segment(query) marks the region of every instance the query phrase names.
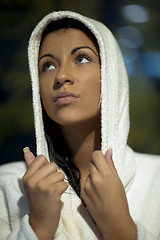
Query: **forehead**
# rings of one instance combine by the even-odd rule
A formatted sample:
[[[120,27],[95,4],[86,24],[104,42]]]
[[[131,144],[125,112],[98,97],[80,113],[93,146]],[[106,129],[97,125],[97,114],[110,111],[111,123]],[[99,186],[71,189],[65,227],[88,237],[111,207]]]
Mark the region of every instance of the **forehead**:
[[[95,42],[88,34],[81,30],[72,28],[61,28],[63,29],[56,30],[46,35],[41,45],[41,50],[47,48],[49,48],[55,46],[59,47],[58,46],[62,47],[68,45],[68,47],[73,45],[77,46],[77,44],[80,45],[87,44],[93,47],[94,48],[96,48],[96,46]]]

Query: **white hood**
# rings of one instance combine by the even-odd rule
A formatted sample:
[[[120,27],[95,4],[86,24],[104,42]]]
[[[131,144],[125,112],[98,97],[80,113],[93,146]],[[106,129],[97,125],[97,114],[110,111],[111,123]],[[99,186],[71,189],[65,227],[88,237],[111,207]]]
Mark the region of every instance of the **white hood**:
[[[83,23],[87,27],[88,27],[95,36],[99,45],[101,62],[101,137],[102,135],[101,148],[102,152],[105,153],[109,146],[112,147],[113,153],[113,159],[120,177],[125,187],[127,186],[135,174],[135,162],[133,158],[134,155],[131,149],[127,146],[127,142],[129,127],[129,99],[128,78],[124,62],[119,48],[115,39],[109,29],[101,23],[97,21],[88,18],[76,13],[68,11],[61,11],[57,12],[53,12],[44,17],[38,24],[32,33],[29,43],[28,51],[29,57],[29,63],[32,85],[34,114],[37,150],[37,154],[43,154],[49,159],[47,144],[45,137],[42,115],[42,110],[39,91],[38,64],[39,47],[42,34],[47,25],[52,21],[59,20],[63,18],[70,18],[75,19]]]

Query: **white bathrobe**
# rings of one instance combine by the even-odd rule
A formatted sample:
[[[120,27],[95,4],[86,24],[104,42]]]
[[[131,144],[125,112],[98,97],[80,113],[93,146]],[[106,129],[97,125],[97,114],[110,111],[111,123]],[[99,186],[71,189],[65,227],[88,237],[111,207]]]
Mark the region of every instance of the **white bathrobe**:
[[[32,84],[33,102],[37,150],[37,154],[43,154],[49,160],[48,148],[45,136],[42,115],[42,111],[39,90],[38,67],[38,58],[40,41],[43,31],[50,22],[65,18],[72,18],[81,22],[90,29],[95,36],[99,45],[101,62],[101,137],[102,135],[101,148],[104,154],[110,145],[113,151],[113,160],[126,192],[130,213],[137,226],[137,240],[155,240],[160,239],[160,157],[156,156],[135,153],[132,149],[127,146],[127,142],[129,127],[129,101],[128,78],[122,56],[116,41],[109,29],[101,23],[73,12],[65,11],[51,13],[42,19],[33,32],[30,39],[28,50],[30,71]],[[0,240],[8,239],[13,240],[36,240],[37,237],[29,224],[28,219],[29,210],[22,182],[22,177],[26,170],[25,162],[17,162],[4,165],[0,167]],[[101,236],[90,215],[70,185],[62,197],[63,206],[62,208],[60,221],[54,239],[59,240],[67,239],[70,240],[90,240],[101,239]]]

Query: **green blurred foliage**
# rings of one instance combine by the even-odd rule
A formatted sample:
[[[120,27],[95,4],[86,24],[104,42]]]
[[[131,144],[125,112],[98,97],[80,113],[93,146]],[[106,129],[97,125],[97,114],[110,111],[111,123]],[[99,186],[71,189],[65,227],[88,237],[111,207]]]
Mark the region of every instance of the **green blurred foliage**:
[[[125,1],[116,0],[112,1],[98,0],[87,0],[79,2],[74,0],[22,0],[1,0],[0,5],[0,47],[1,51],[0,66],[0,139],[1,163],[17,160],[23,159],[21,149],[25,144],[29,145],[35,149],[34,136],[34,128],[32,107],[31,100],[31,90],[27,56],[27,47],[30,34],[34,27],[41,18],[48,13],[54,10],[72,10],[104,22],[104,19],[108,17],[110,26],[114,31],[116,27],[124,24],[124,20],[120,14],[119,9],[126,4],[132,4],[133,1],[123,0]],[[156,154],[160,153],[160,109],[159,105],[160,99],[160,93],[151,82],[147,75],[145,76],[139,72],[130,79],[131,87],[130,99],[131,111],[131,129],[129,137],[129,143],[136,151],[152,153]],[[142,4],[148,8],[151,14],[151,21],[146,24],[140,24],[138,27],[144,38],[143,50],[149,51],[158,49],[160,40],[158,34],[160,27],[160,19],[159,14],[160,4],[158,0],[148,2],[135,0],[133,3]],[[117,21],[121,18],[121,22]]]
[[[131,127],[130,128],[129,140],[128,141],[129,145],[133,147],[136,151],[141,152],[156,154],[160,154],[160,103],[159,105],[160,99],[160,92],[155,88],[151,82],[146,82],[146,79],[141,78],[141,80],[135,79],[130,80],[130,123]]]
[[[34,135],[34,128],[32,107],[31,100],[31,91],[30,78],[28,69],[27,50],[28,40],[33,29],[39,20],[45,15],[54,10],[56,11],[61,10],[70,10],[85,14],[93,18],[97,18],[99,10],[101,7],[101,0],[97,1],[87,0],[78,5],[78,2],[71,0],[67,1],[63,0],[7,0],[1,0],[0,5],[0,47],[1,51],[0,66],[0,127],[1,125],[0,134],[0,142],[1,158],[0,163],[1,163],[23,159],[22,148],[26,145],[28,145],[35,150]]]

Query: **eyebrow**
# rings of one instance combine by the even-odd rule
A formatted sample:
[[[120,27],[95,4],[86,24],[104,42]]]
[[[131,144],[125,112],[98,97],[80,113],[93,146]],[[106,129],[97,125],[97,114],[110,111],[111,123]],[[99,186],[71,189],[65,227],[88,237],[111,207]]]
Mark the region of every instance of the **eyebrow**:
[[[74,48],[71,52],[71,54],[73,54],[80,49],[87,48],[89,49],[97,56],[96,52],[90,47],[88,46],[82,46]]]
[[[50,57],[54,59],[55,59],[54,55],[52,54],[45,54],[43,55],[38,59],[38,63],[42,58],[46,57]]]
[[[79,50],[84,48],[88,48],[89,49],[97,56],[96,52],[90,47],[88,46],[81,46],[74,48],[71,52],[71,54],[73,54]],[[42,58],[46,57],[50,57],[54,59],[55,59],[54,55],[52,54],[45,54],[41,56],[38,60],[38,63]]]

